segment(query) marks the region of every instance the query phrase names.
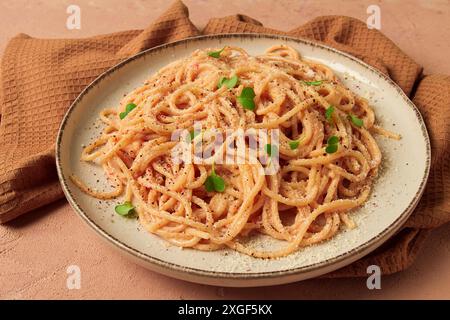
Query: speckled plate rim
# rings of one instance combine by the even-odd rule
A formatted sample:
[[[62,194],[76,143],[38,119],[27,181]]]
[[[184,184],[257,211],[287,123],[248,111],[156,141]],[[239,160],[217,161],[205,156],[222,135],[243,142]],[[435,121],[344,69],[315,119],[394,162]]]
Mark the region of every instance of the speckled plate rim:
[[[139,53],[117,64],[100,75],[82,91],[70,106],[63,119],[58,132],[56,143],[56,163],[58,176],[64,193],[69,203],[78,215],[105,240],[132,258],[135,262],[149,268],[148,263],[152,265],[150,269],[176,278],[199,283],[228,286],[259,286],[271,284],[281,284],[305,279],[318,276],[338,269],[354,262],[377,248],[395,234],[409,217],[417,205],[424,191],[430,170],[431,154],[431,148],[428,133],[423,119],[418,109],[398,85],[380,71],[351,55],[323,44],[300,38],[268,34],[241,33],[222,34],[197,36],[157,46]],[[240,273],[209,271],[184,266],[162,260],[144,253],[131,247],[112,236],[95,223],[81,208],[75,200],[63,174],[61,155],[61,144],[64,133],[64,129],[72,113],[86,94],[106,77],[130,62],[145,56],[168,48],[182,45],[188,42],[201,41],[212,39],[229,39],[232,38],[247,38],[251,39],[262,38],[280,41],[291,41],[306,45],[323,49],[345,57],[357,63],[376,75],[390,85],[413,111],[419,122],[426,147],[426,166],[417,192],[405,210],[386,228],[376,236],[351,250],[332,258],[302,267],[277,271],[253,273]]]

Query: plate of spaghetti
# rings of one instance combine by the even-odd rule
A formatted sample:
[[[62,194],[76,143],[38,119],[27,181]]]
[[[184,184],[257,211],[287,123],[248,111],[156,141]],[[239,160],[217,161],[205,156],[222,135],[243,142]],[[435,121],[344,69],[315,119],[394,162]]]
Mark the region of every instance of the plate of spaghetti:
[[[149,269],[187,281],[226,286],[256,286],[280,284],[315,277],[345,266],[370,253],[398,231],[417,205],[426,183],[430,164],[430,143],[424,122],[417,109],[396,84],[386,76],[356,58],[326,46],[299,39],[271,35],[232,34],[196,37],[164,45],[142,52],[115,66],[99,77],[79,95],[65,116],[58,135],[56,153],[58,174],[68,202],[86,223],[110,244]]]

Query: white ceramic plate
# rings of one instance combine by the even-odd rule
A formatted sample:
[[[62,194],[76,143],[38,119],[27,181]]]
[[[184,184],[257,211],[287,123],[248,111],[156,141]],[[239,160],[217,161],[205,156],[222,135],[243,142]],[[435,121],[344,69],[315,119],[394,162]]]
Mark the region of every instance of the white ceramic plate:
[[[257,286],[287,283],[321,275],[347,265],[374,250],[395,233],[406,220],[417,204],[425,186],[430,164],[430,144],[425,125],[416,107],[391,80],[363,62],[337,50],[307,41],[271,35],[234,34],[193,38],[161,46],[141,53],[119,64],[103,74],[84,90],[75,101],[64,118],[58,135],[56,154],[58,173],[66,196],[73,208],[87,224],[109,243],[149,269],[174,277],[195,282],[225,286]],[[253,55],[262,54],[268,47],[282,43],[294,47],[304,57],[318,61],[332,68],[341,79],[351,90],[368,99],[375,111],[379,123],[385,128],[403,135],[401,141],[377,138],[383,153],[383,166],[367,204],[353,214],[358,227],[352,231],[341,230],[336,237],[324,243],[305,248],[285,258],[270,260],[257,259],[228,250],[204,252],[170,246],[164,241],[142,229],[137,220],[126,219],[114,213],[115,201],[101,202],[82,193],[68,178],[72,172],[91,185],[106,184],[105,179],[100,169],[79,161],[82,145],[88,144],[103,129],[97,117],[101,109],[117,105],[122,95],[141,85],[148,76],[172,61],[186,56],[196,49],[221,47],[231,45],[242,47]],[[261,244],[269,240],[261,236]]]

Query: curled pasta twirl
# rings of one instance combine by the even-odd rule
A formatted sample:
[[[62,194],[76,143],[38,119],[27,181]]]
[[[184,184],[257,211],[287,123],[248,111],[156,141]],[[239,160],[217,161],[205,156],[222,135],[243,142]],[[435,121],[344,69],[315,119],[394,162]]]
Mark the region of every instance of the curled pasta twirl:
[[[343,225],[350,229],[356,227],[350,212],[366,201],[383,158],[372,133],[377,133],[398,139],[397,135],[375,125],[375,115],[367,101],[351,92],[327,66],[303,59],[295,49],[282,45],[269,48],[263,55],[252,57],[241,48],[228,46],[220,50],[196,50],[191,56],[168,65],[152,76],[140,87],[129,93],[115,109],[107,109],[99,116],[105,125],[104,133],[82,152],[81,161],[97,163],[117,186],[112,192],[101,192],[86,186],[76,176],[71,178],[82,191],[101,199],[123,198],[132,205],[146,229],[175,245],[202,250],[215,250],[225,247],[259,258],[273,258],[285,256],[303,247],[332,238]],[[258,232],[286,242],[285,246],[275,251],[255,250],[246,240]],[[173,156],[181,143],[191,156],[195,154],[195,146],[200,143],[206,151],[214,150],[204,162],[175,161]],[[278,130],[279,143],[276,149],[272,140],[250,133],[240,140],[235,133],[221,140],[210,134],[211,129],[220,135],[229,132],[250,132]],[[263,171],[272,164],[272,154],[277,155],[278,171],[268,175]],[[251,141],[257,141],[266,154],[262,160],[251,146]],[[183,130],[189,134],[176,141],[172,137]],[[228,149],[235,151],[229,159],[223,160]],[[201,129],[196,131],[195,123],[201,124]]]

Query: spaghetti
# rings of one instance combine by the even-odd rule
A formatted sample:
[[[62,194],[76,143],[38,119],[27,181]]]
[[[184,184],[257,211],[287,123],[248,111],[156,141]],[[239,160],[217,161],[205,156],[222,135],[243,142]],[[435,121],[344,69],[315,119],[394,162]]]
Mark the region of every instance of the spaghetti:
[[[111,199],[122,197],[132,205],[142,225],[149,231],[178,246],[206,250],[215,250],[226,246],[257,258],[273,258],[286,256],[300,248],[332,238],[344,224],[348,228],[355,228],[350,212],[366,201],[382,160],[381,152],[371,133],[378,133],[397,139],[401,138],[375,125],[375,115],[365,99],[357,96],[344,86],[328,67],[303,59],[294,49],[282,44],[268,49],[264,55],[253,57],[241,48],[228,46],[219,51],[197,50],[190,57],[171,63],[149,78],[143,85],[125,96],[117,108],[103,110],[99,116],[106,126],[101,136],[82,151],[81,160],[101,165],[108,178],[117,185],[113,191],[101,192],[88,187],[73,175],[72,180],[82,191],[100,199]],[[277,149],[279,169],[275,174],[265,175],[263,170],[268,164],[245,154],[243,163],[221,163],[226,148],[238,148],[236,135],[227,136],[206,162],[174,162],[173,151],[180,142],[173,140],[174,133],[182,129],[191,134],[185,143],[189,152],[193,153],[198,141],[210,146],[213,142],[204,132],[213,129],[219,132],[254,129],[279,130],[279,141]],[[246,242],[255,231],[285,242],[281,249],[268,251],[256,249]],[[202,125],[202,134],[192,134],[195,121]],[[242,146],[249,152],[249,142],[245,138]],[[219,179],[220,189],[215,189],[215,179]]]

